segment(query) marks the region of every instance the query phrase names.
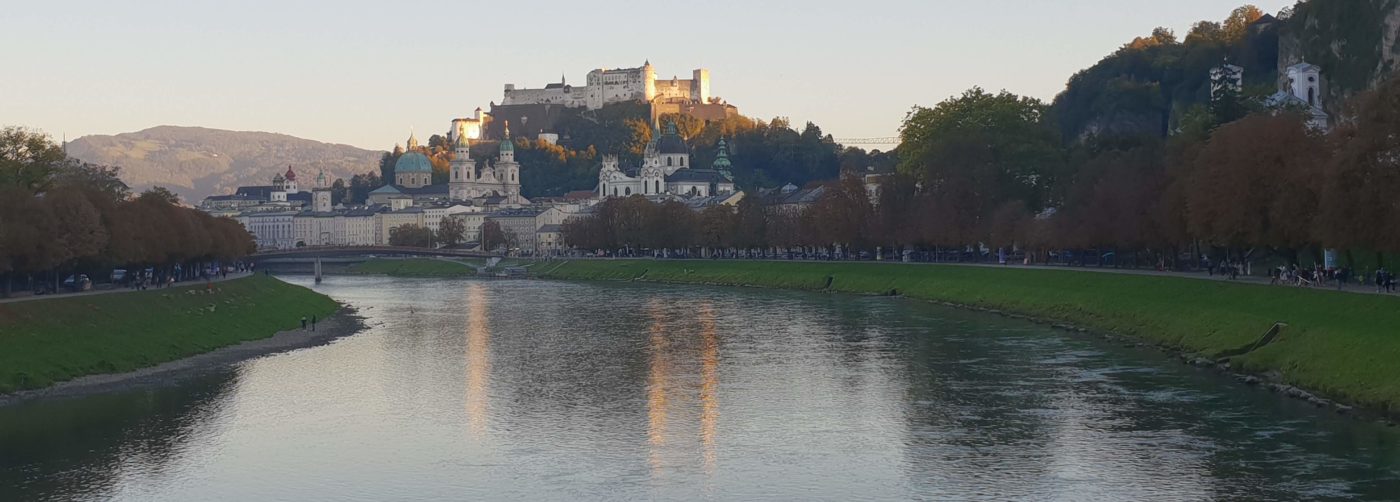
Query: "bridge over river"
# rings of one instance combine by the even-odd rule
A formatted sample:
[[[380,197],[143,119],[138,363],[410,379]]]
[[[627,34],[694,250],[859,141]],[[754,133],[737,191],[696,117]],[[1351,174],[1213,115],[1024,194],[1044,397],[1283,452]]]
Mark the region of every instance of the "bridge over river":
[[[445,259],[480,258],[484,259],[499,258],[499,254],[470,250],[439,248],[429,248],[394,246],[323,246],[319,247],[305,247],[290,249],[261,251],[249,257],[262,270],[269,270],[281,273],[306,273],[315,275],[315,280],[318,284],[327,266],[332,270],[341,269],[378,257],[425,257]]]

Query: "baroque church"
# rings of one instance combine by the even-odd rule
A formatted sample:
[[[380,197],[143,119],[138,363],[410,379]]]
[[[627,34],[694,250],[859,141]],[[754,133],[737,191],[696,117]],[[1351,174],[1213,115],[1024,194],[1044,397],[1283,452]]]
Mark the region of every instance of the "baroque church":
[[[509,124],[506,124],[505,136],[499,143],[499,154],[494,166],[487,166],[478,170],[476,163],[470,155],[468,134],[458,134],[454,146],[454,152],[450,170],[449,191],[451,199],[464,200],[495,196],[505,197],[512,204],[523,203],[520,194],[520,165],[514,160],[514,145],[509,133]]]
[[[688,147],[678,133],[674,123],[668,123],[664,134],[655,137],[646,145],[640,166],[621,166],[617,155],[610,154],[603,157],[596,193],[599,198],[624,197],[636,194],[647,196],[659,196],[668,195],[688,197],[705,197],[735,192],[735,186],[730,170],[731,164],[728,158],[727,147],[723,139],[718,142],[715,160],[709,168],[697,168],[691,165]]]
[[[431,160],[421,150],[421,146],[415,136],[411,134],[407,143],[407,147],[395,162],[392,181],[370,192],[369,197],[371,203],[388,204],[390,199],[412,198],[416,202],[455,200],[485,200],[495,204],[519,205],[530,203],[520,194],[520,166],[514,159],[514,145],[508,137],[500,142],[499,158],[494,164],[479,169],[470,154],[470,140],[468,134],[456,134],[448,184],[433,184]]]

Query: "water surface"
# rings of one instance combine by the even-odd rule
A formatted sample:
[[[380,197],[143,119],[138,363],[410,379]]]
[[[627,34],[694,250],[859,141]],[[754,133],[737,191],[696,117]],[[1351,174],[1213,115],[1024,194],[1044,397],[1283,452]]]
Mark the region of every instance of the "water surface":
[[[1015,320],[899,299],[746,289],[622,284],[333,277],[316,288],[359,308],[369,328],[329,345],[265,357],[170,387],[0,407],[0,500],[478,500],[705,499],[728,500],[1020,499],[1133,500],[1384,498],[1400,497],[1400,435],[1380,426],[1344,418],[1177,363],[1164,355]]]

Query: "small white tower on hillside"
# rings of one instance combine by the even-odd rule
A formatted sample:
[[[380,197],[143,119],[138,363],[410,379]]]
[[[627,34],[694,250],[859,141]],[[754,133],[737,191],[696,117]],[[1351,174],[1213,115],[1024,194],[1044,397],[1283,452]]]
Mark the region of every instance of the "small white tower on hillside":
[[[1311,107],[1323,108],[1320,84],[1320,78],[1321,67],[1304,62],[1286,68],[1286,72],[1291,93],[1296,97],[1305,102]]]

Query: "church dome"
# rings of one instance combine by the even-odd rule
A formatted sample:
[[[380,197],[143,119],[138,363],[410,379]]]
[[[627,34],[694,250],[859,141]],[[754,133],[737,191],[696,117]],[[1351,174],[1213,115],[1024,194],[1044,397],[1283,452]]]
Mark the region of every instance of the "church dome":
[[[688,149],[684,141],[678,133],[674,123],[668,123],[666,131],[659,139],[657,145],[660,154],[684,154],[688,153]]]
[[[431,163],[427,157],[421,153],[411,151],[403,154],[395,163],[394,168],[395,174],[402,173],[410,173],[414,172],[431,173],[432,169]]]

